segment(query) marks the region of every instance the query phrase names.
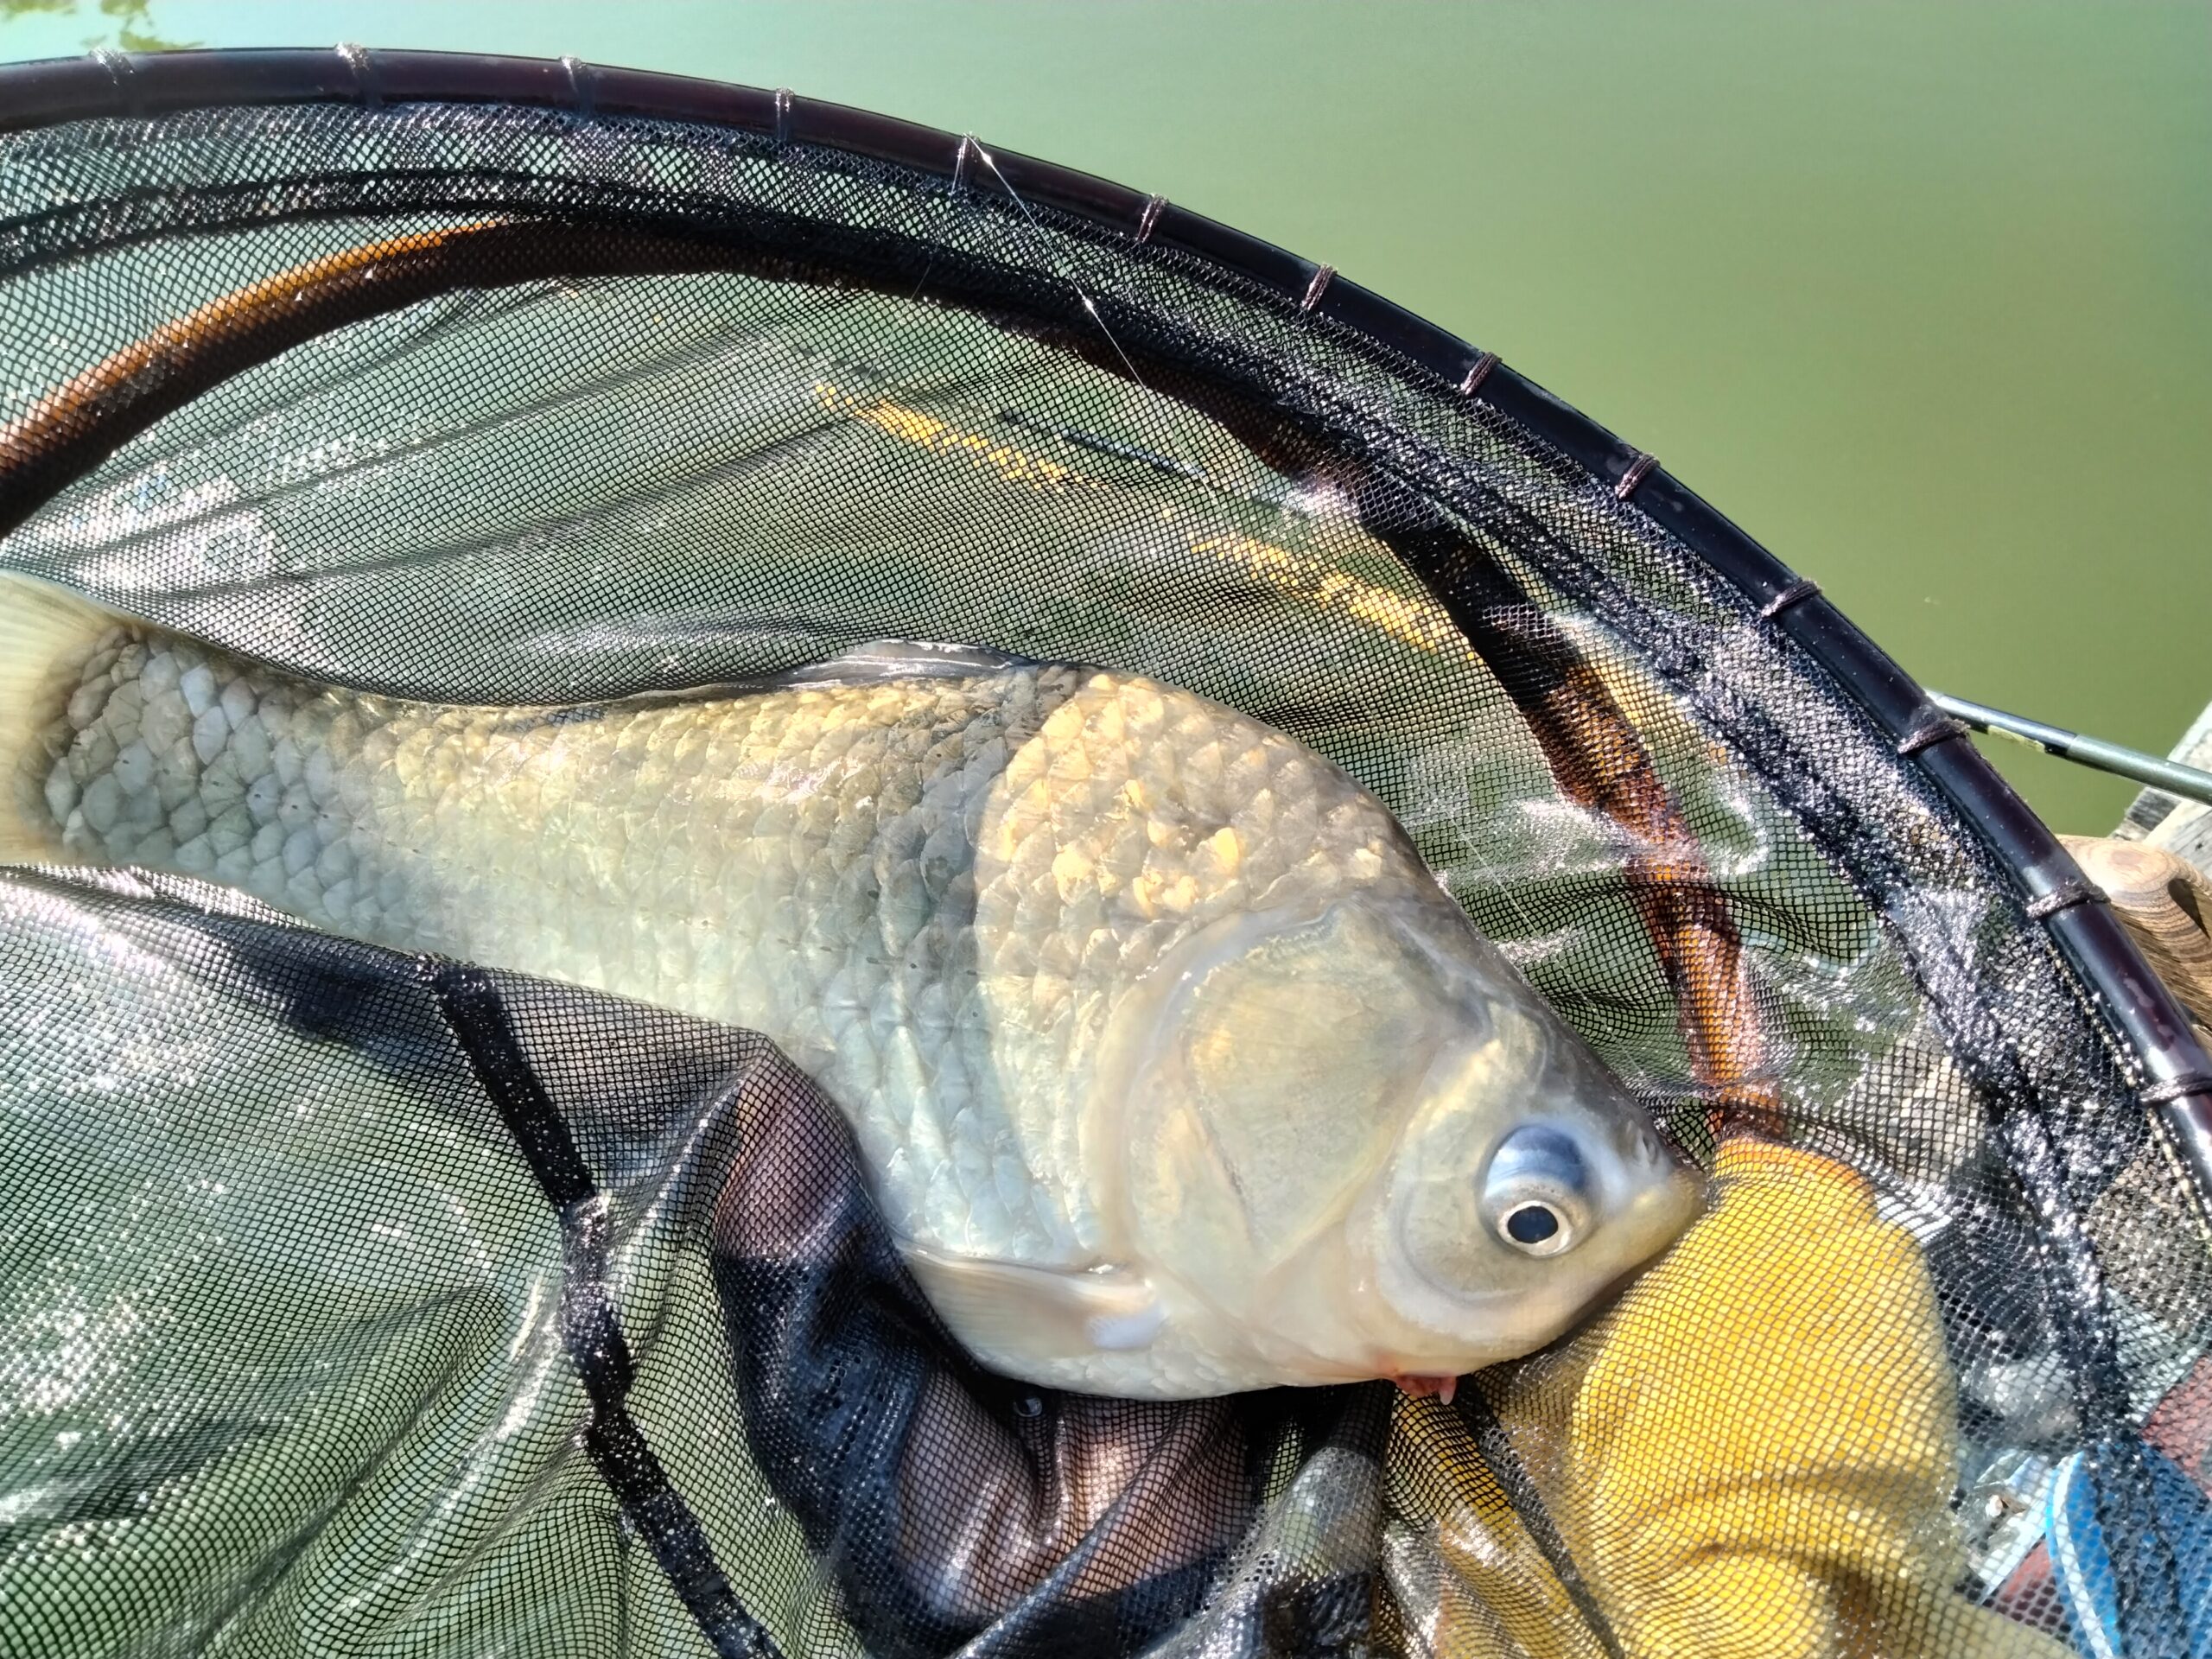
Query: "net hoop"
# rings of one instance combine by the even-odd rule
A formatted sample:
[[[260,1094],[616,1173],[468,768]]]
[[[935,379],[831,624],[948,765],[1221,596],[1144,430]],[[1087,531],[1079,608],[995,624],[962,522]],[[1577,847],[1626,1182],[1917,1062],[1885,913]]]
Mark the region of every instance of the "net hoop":
[[[559,109],[586,118],[625,116],[727,127],[785,143],[849,153],[941,177],[961,190],[1043,204],[1121,237],[1192,255],[1276,293],[1300,313],[1357,335],[1438,384],[1487,406],[1564,455],[1681,544],[1743,597],[1751,611],[1820,665],[1953,807],[2014,881],[2024,912],[2048,932],[2141,1070],[2139,1096],[2188,1172],[2201,1205],[2212,1218],[2212,1062],[2182,1009],[2056,837],[1925,692],[1823,594],[1675,478],[1652,454],[1626,442],[1497,359],[1334,271],[1171,202],[1081,172],[992,148],[989,167],[976,167],[975,138],[779,91],[578,60],[340,47],[332,49],[242,49],[143,54],[102,51],[83,57],[0,66],[0,135],[100,118],[137,118],[202,108],[326,103],[377,108],[409,103],[494,104]]]

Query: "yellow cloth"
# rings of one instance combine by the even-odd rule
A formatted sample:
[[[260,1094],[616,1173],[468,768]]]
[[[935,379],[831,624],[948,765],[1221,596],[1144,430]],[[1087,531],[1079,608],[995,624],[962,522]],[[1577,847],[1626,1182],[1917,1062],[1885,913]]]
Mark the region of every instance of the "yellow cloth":
[[[1631,1659],[2063,1659],[2067,1648],[1956,1596],[1964,1546],[1949,1502],[1958,1474],[1955,1394],[1935,1298],[1918,1247],[1903,1230],[1877,1219],[1870,1188],[1853,1171],[1810,1152],[1732,1141],[1719,1153],[1716,1204],[1607,1313],[1560,1349],[1481,1379],[1599,1605]],[[1437,1550],[1529,1659],[1586,1659],[1596,1648],[1450,1415],[1430,1401],[1406,1401],[1397,1414],[1402,1501],[1435,1520]],[[1513,1652],[1457,1636],[1440,1598],[1429,1643],[1434,1652]]]

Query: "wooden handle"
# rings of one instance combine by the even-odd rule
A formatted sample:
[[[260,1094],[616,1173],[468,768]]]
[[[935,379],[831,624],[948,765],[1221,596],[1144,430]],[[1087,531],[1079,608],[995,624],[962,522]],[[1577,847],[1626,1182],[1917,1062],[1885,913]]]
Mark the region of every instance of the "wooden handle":
[[[2170,852],[2141,842],[2106,838],[2059,837],[2090,880],[2104,890],[2119,916],[2152,965],[2201,1027],[2212,1028],[2212,879]]]

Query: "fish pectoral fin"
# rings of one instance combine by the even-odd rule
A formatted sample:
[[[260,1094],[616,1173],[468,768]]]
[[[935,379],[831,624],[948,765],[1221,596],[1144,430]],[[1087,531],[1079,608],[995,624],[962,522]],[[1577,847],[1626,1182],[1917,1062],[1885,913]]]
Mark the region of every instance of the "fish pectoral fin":
[[[1143,1275],[1120,1268],[1090,1270],[1036,1267],[984,1258],[962,1256],[905,1243],[900,1248],[910,1270],[930,1302],[957,1337],[986,1357],[997,1352],[1035,1358],[1141,1349],[1149,1344],[1166,1323],[1166,1312],[1152,1284]]]

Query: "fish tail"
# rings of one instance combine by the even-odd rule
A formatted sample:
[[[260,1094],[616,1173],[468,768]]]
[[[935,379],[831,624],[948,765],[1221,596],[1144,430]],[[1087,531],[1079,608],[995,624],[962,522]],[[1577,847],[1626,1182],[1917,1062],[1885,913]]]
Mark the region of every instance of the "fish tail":
[[[50,745],[75,683],[76,671],[99,640],[126,620],[90,600],[17,572],[0,571],[0,861],[56,863],[80,861],[62,845],[63,825],[48,804],[45,787],[57,759]]]

